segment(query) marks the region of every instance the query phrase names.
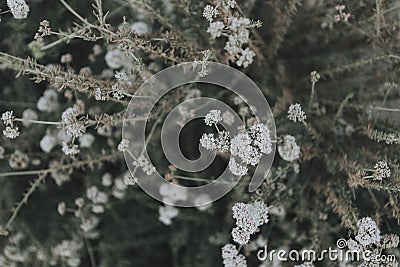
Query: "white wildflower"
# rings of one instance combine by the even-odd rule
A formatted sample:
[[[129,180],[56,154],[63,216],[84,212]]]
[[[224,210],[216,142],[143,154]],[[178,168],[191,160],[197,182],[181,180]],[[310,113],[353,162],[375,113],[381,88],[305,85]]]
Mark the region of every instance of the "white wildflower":
[[[167,183],[163,183],[159,188],[159,192],[163,199],[163,202],[167,202],[171,204],[179,201],[183,201],[187,199],[188,195],[187,188],[183,187],[177,187],[171,184]]]
[[[60,215],[64,215],[66,211],[66,206],[65,202],[60,202],[57,207],[57,211]]]
[[[226,244],[222,249],[222,255],[224,267],[247,267],[247,263],[245,257],[239,253],[235,246],[231,244]]]
[[[211,22],[207,30],[208,34],[209,32],[211,36],[213,39],[220,37],[225,26],[223,22],[219,21],[215,22]]]
[[[22,121],[23,126],[27,127],[31,125],[31,122],[28,120],[38,120],[38,115],[33,109],[27,108],[29,109],[25,109],[22,114],[22,119],[26,121]]]
[[[146,173],[148,175],[150,175],[156,171],[155,167],[142,155],[137,158],[137,159],[132,162],[133,165],[137,167],[141,167],[142,171]]]
[[[357,222],[358,232],[355,238],[360,244],[365,246],[375,243],[373,244],[377,244],[379,243],[381,239],[380,232],[375,222],[369,217],[364,217]]]
[[[40,143],[40,147],[45,153],[49,153],[56,145],[57,144],[57,140],[56,138],[52,136],[47,134],[41,139]]]
[[[253,139],[253,141],[254,145],[258,147],[262,153],[267,154],[271,153],[272,151],[272,142],[269,129],[266,125],[259,123],[255,123],[250,129],[250,134]]]
[[[110,187],[112,184],[112,177],[110,173],[104,173],[102,177],[102,185],[106,187]]]
[[[386,234],[381,236],[380,247],[382,247],[384,249],[397,248],[399,244],[399,236],[395,234]]]
[[[14,118],[13,111],[7,111],[3,113],[2,112],[1,120],[3,121],[4,125],[12,125],[14,120]]]
[[[230,112],[229,111],[225,111],[222,115],[222,121],[228,125],[230,126],[234,123],[235,119],[234,115]]]
[[[115,84],[112,86],[113,92],[112,90],[112,95],[115,99],[119,100],[123,98],[124,98],[124,92],[118,87],[119,86]]]
[[[74,144],[69,145],[65,142],[63,142],[62,145],[62,151],[67,155],[75,155],[79,153],[80,151],[78,145],[74,145]]]
[[[96,88],[94,92],[94,94],[95,100],[100,101],[105,101],[106,99],[106,95],[103,94],[100,88]]]
[[[200,140],[200,142],[201,146],[209,150],[213,150],[216,149],[217,145],[216,144],[216,140],[214,136],[214,134],[208,133],[210,134],[204,133],[206,134],[203,134]]]
[[[249,66],[253,61],[253,56],[254,58],[255,54],[253,51],[248,48],[245,48],[247,49],[241,51],[241,56],[240,54],[238,61],[237,59],[236,63],[239,67],[243,66],[245,68]]]
[[[178,216],[179,212],[180,211],[176,208],[172,206],[166,205],[168,206],[160,206],[159,209],[159,221],[166,225],[170,225],[172,223],[172,219]]]
[[[126,193],[127,186],[122,179],[119,178],[114,180],[114,185],[112,190],[112,194],[115,198],[119,199],[123,199],[125,197]]]
[[[297,103],[293,104],[292,103],[289,107],[288,114],[288,119],[293,121],[296,122],[305,122],[306,116],[305,112],[303,111],[302,110],[301,105]]]
[[[14,139],[20,135],[19,128],[16,126],[13,128],[9,126],[8,125],[4,131],[3,129],[3,134],[6,138],[13,139]]]
[[[87,148],[91,147],[94,142],[95,139],[93,135],[92,134],[88,134],[86,133],[79,137],[80,147]]]
[[[128,77],[125,71],[118,71],[115,73],[115,77],[118,81],[122,82],[123,81],[128,81]]]
[[[300,147],[298,146],[294,137],[290,135],[285,135],[284,138],[283,144],[279,145],[278,148],[279,155],[285,160],[288,161],[293,161],[299,158],[300,154]]]
[[[242,245],[247,243],[249,240],[249,236],[257,231],[258,227],[261,226],[269,221],[268,216],[268,209],[263,202],[259,201],[254,203],[249,204],[241,203],[237,203],[232,207],[233,214],[233,218],[236,219],[236,228],[232,231],[232,235],[235,241]]]
[[[310,74],[310,79],[312,83],[314,83],[318,82],[321,77],[319,73],[316,71],[312,71]]]
[[[52,112],[58,109],[59,105],[58,100],[58,95],[56,91],[52,89],[49,89],[45,90],[42,97],[40,97],[37,103],[37,108],[41,111]]]
[[[205,124],[208,126],[213,126],[211,125],[216,124],[222,120],[221,113],[221,111],[219,110],[211,110],[206,114],[205,119]]]
[[[103,206],[101,205],[93,205],[91,209],[93,213],[98,214],[104,213],[105,210]]]
[[[105,56],[105,60],[108,66],[113,69],[118,69],[126,65],[126,56],[121,50],[115,49],[111,49],[113,50],[109,50]]]
[[[77,119],[78,113],[78,112],[75,108],[71,107],[68,107],[62,114],[62,118],[63,126],[65,127],[65,131],[68,136],[73,137],[79,137],[83,135],[85,133],[86,129],[84,122]]]
[[[219,14],[219,11],[214,7],[210,5],[208,5],[204,8],[203,13],[203,17],[205,17],[208,21],[212,22],[215,17]]]
[[[199,194],[194,200],[194,204],[198,210],[203,211],[207,210],[208,208],[212,206],[210,196],[207,194]],[[202,203],[208,202],[208,204],[204,204]]]
[[[140,22],[136,22],[131,25],[130,28],[135,35],[141,36],[146,35],[150,31],[149,27],[145,22],[139,21]]]
[[[224,131],[220,131],[218,134],[218,138],[216,140],[216,147],[220,152],[224,153],[228,151],[230,147],[230,136],[228,132]]]
[[[121,139],[123,140],[119,143],[118,148],[118,150],[122,152],[129,148],[129,140],[125,139]]]
[[[262,154],[256,148],[251,145],[252,141],[252,140],[248,133],[240,133],[234,137],[231,141],[231,151],[232,155],[237,156],[244,162],[247,164],[251,164],[253,166],[257,165],[259,162],[261,158]]]
[[[376,180],[382,181],[384,177],[385,178],[389,178],[391,174],[391,171],[389,167],[388,166],[387,162],[383,161],[380,161],[376,163],[374,167],[375,170],[373,174],[373,179]]]
[[[231,8],[235,8],[236,2],[235,0],[227,0],[226,2],[227,6]]]
[[[137,178],[133,177],[132,176],[128,170],[123,176],[123,180],[124,182],[127,186],[131,185],[135,185],[137,181]]]
[[[7,6],[9,7],[12,14],[15,19],[26,19],[29,12],[29,7],[24,0],[7,0]]]
[[[247,173],[248,169],[246,166],[241,165],[237,163],[233,157],[231,157],[229,163],[229,169],[232,173],[233,174],[239,176],[243,176]]]

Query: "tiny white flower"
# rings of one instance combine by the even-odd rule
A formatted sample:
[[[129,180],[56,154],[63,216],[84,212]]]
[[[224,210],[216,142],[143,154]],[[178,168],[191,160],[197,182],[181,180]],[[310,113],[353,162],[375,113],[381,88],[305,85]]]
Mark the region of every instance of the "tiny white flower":
[[[221,111],[219,110],[211,110],[206,114],[205,119],[205,124],[208,126],[213,126],[211,125],[216,124],[222,120],[221,113]]]
[[[300,104],[298,103],[294,103],[296,104],[292,104],[289,106],[288,115],[288,119],[293,121],[294,122],[304,122],[306,118],[306,114],[305,113],[302,109]]]
[[[125,139],[122,139],[122,140],[118,146],[118,150],[122,152],[129,148],[129,140]]]
[[[225,26],[223,22],[219,21],[215,22],[211,22],[207,30],[208,34],[209,32],[211,36],[213,39],[220,37]]]
[[[279,155],[285,160],[288,161],[293,161],[299,158],[300,154],[300,147],[298,146],[294,137],[290,135],[285,135],[284,138],[283,144],[279,145],[278,148]]]
[[[26,19],[29,12],[29,7],[24,0],[7,0],[7,6],[9,7],[12,14],[15,19]]]
[[[64,215],[66,210],[66,206],[65,202],[60,202],[57,207],[57,210],[60,215]]]
[[[375,170],[373,174],[373,179],[376,180],[382,181],[384,177],[385,178],[389,178],[391,175],[391,171],[386,161],[380,161],[376,163],[374,167]]]
[[[208,21],[212,22],[215,17],[219,14],[219,11],[214,7],[210,5],[208,5],[204,8],[203,13],[203,17],[205,17]]]

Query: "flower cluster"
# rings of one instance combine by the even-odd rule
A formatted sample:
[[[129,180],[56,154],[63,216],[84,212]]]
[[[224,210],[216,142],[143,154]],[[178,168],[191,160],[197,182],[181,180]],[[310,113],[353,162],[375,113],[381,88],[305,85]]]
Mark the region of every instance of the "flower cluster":
[[[37,40],[41,41],[43,38],[43,37],[51,35],[51,31],[50,24],[48,20],[44,20],[40,22],[40,25],[38,30],[34,37],[35,40]],[[61,62],[65,61],[67,61],[62,59],[64,58],[62,58]]]
[[[13,111],[7,111],[2,114],[1,119],[5,125],[6,127],[4,131],[3,129],[3,134],[6,138],[13,139],[14,139],[20,135],[19,129],[18,127],[14,125],[15,116],[13,115]]]
[[[250,241],[250,236],[256,232],[258,228],[269,221],[268,214],[268,209],[264,203],[260,201],[256,201],[258,202],[248,204],[242,203],[237,203],[232,207],[233,214],[233,218],[236,219],[236,227],[232,231],[232,236],[234,241],[242,245],[246,244]]]
[[[317,83],[321,77],[319,73],[316,71],[312,71],[310,74],[310,81],[313,83]]]
[[[211,110],[205,117],[205,124],[209,126],[215,125],[219,135],[216,138],[214,134],[208,133],[203,134],[200,140],[200,145],[209,150],[217,150],[223,153],[228,151],[232,154],[228,166],[231,172],[235,175],[242,176],[246,174],[248,170],[247,165],[249,164],[255,166],[259,163],[263,154],[268,154],[272,152],[272,142],[269,130],[267,126],[260,123],[256,123],[251,126],[249,130],[239,133],[230,140],[230,136],[228,132],[219,130],[217,123],[223,120],[220,110]]]
[[[222,249],[222,253],[223,263],[225,267],[246,267],[247,265],[246,258],[241,254],[240,254],[235,245],[231,244],[226,244]]]
[[[357,225],[358,231],[355,240],[350,238],[347,242],[347,246],[349,250],[354,251],[360,252],[367,251],[372,252],[371,259],[376,258],[376,256],[380,256],[383,249],[397,248],[399,244],[399,237],[394,234],[387,234],[381,235],[380,231],[377,225],[373,219],[369,217],[365,217],[357,221]],[[369,261],[363,262],[368,265],[372,262]]]
[[[212,55],[212,51],[210,50],[203,50],[205,51],[201,51],[202,56],[202,60],[194,60],[193,64],[192,65],[193,69],[196,70],[200,77],[204,77],[208,75],[209,74],[209,70],[207,68],[208,64],[207,62],[211,56]],[[200,66],[200,70],[197,70],[197,67]]]
[[[179,212],[179,210],[178,209],[174,207],[169,205],[164,205],[166,206],[160,206],[159,209],[159,221],[166,225],[170,225],[172,223],[172,219],[178,216]]]
[[[244,47],[250,42],[250,28],[261,27],[261,21],[253,22],[247,18],[241,16],[239,12],[236,11],[236,1],[223,0],[217,2],[216,6],[207,5],[204,9],[203,15],[210,23],[207,31],[213,39],[223,36],[228,39],[225,45],[225,49],[227,52],[231,61],[236,63],[240,67],[248,67],[253,61],[255,54],[249,47]],[[221,19],[215,21],[217,18]]]
[[[284,160],[289,161],[293,161],[299,158],[300,154],[300,147],[297,145],[295,137],[294,137],[290,135],[285,135],[284,138],[283,143],[278,146],[278,152],[279,154]]]
[[[9,7],[12,14],[15,19],[26,19],[29,12],[29,7],[26,3],[25,0],[7,0],[7,6]]]
[[[62,114],[62,123],[67,135],[73,138],[79,137],[83,135],[86,131],[86,127],[84,121],[76,119],[79,114],[78,110],[74,107],[68,107]]]
[[[376,163],[374,167],[373,179],[376,180],[382,181],[385,178],[389,178],[391,174],[391,171],[386,161],[380,161]]]
[[[378,228],[375,222],[369,217],[364,217],[357,222],[358,232],[358,233],[355,238],[360,244],[365,246],[375,243],[373,244],[377,244],[379,243],[381,238],[379,229]]]
[[[350,13],[348,13],[344,12],[345,8],[346,8],[345,5],[337,5],[335,8],[338,12],[339,13],[334,16],[335,22],[343,21],[348,22],[348,21],[350,17]]]
[[[288,111],[288,119],[294,122],[305,122],[306,116],[305,112],[303,111],[301,106],[299,103],[295,103],[290,105]]]
[[[156,171],[155,167],[145,158],[146,157],[142,155],[135,159],[132,164],[136,167],[139,168],[139,166],[142,170],[144,172],[148,175],[150,175]]]

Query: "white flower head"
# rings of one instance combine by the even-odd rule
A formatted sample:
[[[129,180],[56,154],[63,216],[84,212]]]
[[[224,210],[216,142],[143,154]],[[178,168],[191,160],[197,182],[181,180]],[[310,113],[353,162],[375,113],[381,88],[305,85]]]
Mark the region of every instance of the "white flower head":
[[[208,21],[212,22],[215,17],[219,14],[219,11],[214,7],[210,5],[208,5],[204,8],[203,13],[203,17],[205,17]]]
[[[66,210],[66,206],[65,202],[60,202],[57,207],[57,210],[60,215],[64,215]]]
[[[27,108],[29,109],[25,109],[22,114],[22,119],[26,120],[21,123],[26,127],[30,126],[31,124],[31,122],[27,120],[37,120],[38,118],[38,114],[33,109]]]
[[[9,126],[8,125],[4,131],[3,129],[3,134],[6,138],[13,139],[17,138],[20,134],[19,129],[17,126],[13,127],[13,128]]]
[[[122,139],[122,140],[118,146],[118,150],[122,152],[129,148],[129,140],[125,139]]]
[[[254,145],[258,147],[262,153],[267,154],[271,153],[272,151],[272,142],[269,129],[268,128],[265,124],[257,123],[250,128],[250,133],[253,139],[253,141]]]
[[[136,22],[131,25],[130,28],[134,34],[139,35],[137,36],[142,36],[148,34],[150,31],[148,24],[142,21],[138,21],[140,22]]]
[[[292,104],[289,106],[288,115],[288,119],[293,121],[294,122],[305,122],[306,116],[305,112],[302,109],[300,104],[298,103],[294,103],[296,104]]]
[[[46,153],[48,153],[55,147],[57,143],[57,139],[56,138],[52,136],[47,134],[41,139],[40,144],[41,149]]]
[[[219,110],[211,110],[206,114],[205,119],[205,124],[208,126],[213,126],[211,125],[216,124],[222,120],[221,113],[221,111]]]
[[[67,155],[75,155],[79,153],[80,151],[78,145],[74,145],[74,144],[69,145],[68,143],[64,142],[62,144],[62,151]]]
[[[279,145],[278,148],[279,155],[285,160],[288,161],[293,161],[299,158],[300,154],[300,147],[298,146],[294,137],[290,135],[285,135],[284,138],[283,144]]]
[[[225,27],[224,23],[220,21],[215,21],[217,22],[211,22],[207,30],[208,34],[209,32],[210,34],[213,39],[217,38],[221,36],[222,32]]]
[[[206,134],[203,134],[200,140],[200,142],[201,146],[209,150],[213,150],[216,149],[217,145],[216,144],[216,140],[214,136],[214,134],[208,133],[210,134],[204,133]]]
[[[3,113],[2,112],[1,120],[3,121],[4,125],[12,125],[14,120],[14,118],[13,111],[7,111]]]
[[[226,244],[222,249],[222,253],[223,263],[225,267],[247,267],[247,263],[245,257],[239,253],[237,249],[234,245],[230,244]]]
[[[250,235],[256,232],[258,228],[269,221],[268,214],[268,209],[264,203],[264,202],[259,201],[252,203],[248,204],[242,203],[237,203],[232,207],[233,214],[233,218],[236,219],[236,228],[232,231],[232,235],[235,241],[242,245],[247,243],[250,239]]]
[[[172,219],[178,216],[179,212],[180,211],[176,208],[172,206],[166,205],[168,206],[160,206],[159,209],[159,221],[166,225],[170,225],[172,223]]]
[[[251,50],[249,48],[245,48],[247,49],[241,51],[241,56],[240,54],[238,61],[237,59],[236,63],[239,67],[243,66],[245,68],[249,66],[253,61],[253,57],[255,56],[255,53]]]
[[[386,161],[380,161],[376,163],[374,167],[375,170],[373,174],[373,179],[376,180],[382,181],[384,177],[385,178],[389,178],[391,175],[391,171]]]
[[[360,244],[365,246],[375,243],[373,244],[377,244],[379,243],[381,239],[380,232],[375,222],[369,217],[365,217],[357,221],[358,232],[355,238]]]
[[[7,0],[7,6],[9,7],[12,14],[15,19],[26,19],[29,12],[29,7],[24,0]]]
[[[245,166],[238,164],[233,157],[231,157],[228,165],[229,169],[232,173],[233,174],[239,176],[243,176],[247,174],[248,168]]]

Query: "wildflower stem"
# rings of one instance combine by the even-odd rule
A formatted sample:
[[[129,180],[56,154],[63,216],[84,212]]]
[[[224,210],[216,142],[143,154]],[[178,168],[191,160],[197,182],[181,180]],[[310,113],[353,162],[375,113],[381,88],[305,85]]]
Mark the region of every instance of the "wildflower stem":
[[[400,112],[400,109],[396,108],[392,108],[376,107],[371,108],[373,109],[382,111],[395,112]]]
[[[28,122],[38,124],[55,125],[60,125],[63,123],[59,122],[43,121],[27,119],[25,119],[16,118],[13,120],[23,122]]]
[[[41,174],[31,185],[31,186],[25,194],[24,194],[23,198],[17,205],[13,210],[13,214],[12,215],[6,224],[4,228],[7,230],[11,230],[10,227],[14,221],[20,210],[23,206],[25,204],[26,204],[29,198],[36,189],[44,179],[46,176],[46,174]]]

